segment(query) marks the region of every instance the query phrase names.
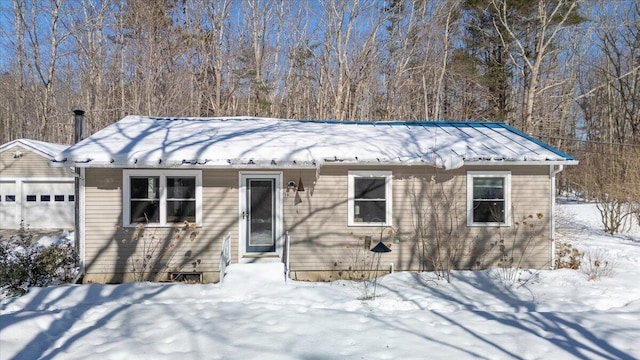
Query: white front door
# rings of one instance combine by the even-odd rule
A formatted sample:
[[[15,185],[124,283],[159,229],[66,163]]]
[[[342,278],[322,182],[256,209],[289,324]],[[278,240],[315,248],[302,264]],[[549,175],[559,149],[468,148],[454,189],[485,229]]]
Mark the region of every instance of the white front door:
[[[241,256],[246,257],[268,254],[276,255],[280,247],[280,239],[282,235],[281,206],[281,174],[267,173],[242,173],[241,177],[240,192],[240,237]]]

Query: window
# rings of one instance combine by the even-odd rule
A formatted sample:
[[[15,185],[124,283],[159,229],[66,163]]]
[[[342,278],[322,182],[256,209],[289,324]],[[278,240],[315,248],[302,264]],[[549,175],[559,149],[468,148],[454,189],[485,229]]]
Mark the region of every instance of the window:
[[[5,201],[8,202],[15,202],[15,195],[5,195]]]
[[[372,225],[377,226],[385,225],[387,226],[391,225],[392,196],[392,173],[389,171],[350,171],[348,175],[348,225],[353,226],[368,226]]]
[[[472,171],[467,173],[467,224],[470,226],[493,226],[502,225],[511,226],[511,220],[510,211],[511,207],[510,199],[511,183],[511,172],[499,171],[480,172]]]
[[[160,208],[159,203],[160,199],[159,188],[159,177],[150,176],[146,177],[140,176],[133,176],[129,178],[130,190],[130,214],[129,223],[158,223],[160,218]]]
[[[70,202],[74,202],[75,200],[75,195],[68,195],[68,201]]]
[[[35,202],[37,200],[37,196],[35,195],[27,195],[26,197],[26,201],[29,202]]]
[[[128,225],[134,225],[140,223],[162,226],[186,221],[201,225],[201,172],[196,170],[123,170],[123,224]]]
[[[63,202],[64,200],[64,195],[54,195],[54,201],[57,202]]]
[[[40,201],[43,202],[49,202],[51,197],[50,195],[41,195],[40,197]]]
[[[195,194],[196,186],[196,182],[195,177],[167,177],[167,222],[182,222],[184,221],[195,222],[196,218],[196,198]]]

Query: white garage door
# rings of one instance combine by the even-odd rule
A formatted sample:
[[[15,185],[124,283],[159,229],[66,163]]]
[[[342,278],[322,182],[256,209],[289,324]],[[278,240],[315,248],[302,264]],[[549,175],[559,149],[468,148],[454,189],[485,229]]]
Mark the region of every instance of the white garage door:
[[[28,224],[30,228],[73,228],[74,224],[74,186],[73,182],[38,182],[24,181],[22,187],[22,213],[25,224]]]
[[[0,181],[0,228],[11,229],[19,227],[19,220],[17,214],[18,211],[16,199],[17,200],[16,181]]]

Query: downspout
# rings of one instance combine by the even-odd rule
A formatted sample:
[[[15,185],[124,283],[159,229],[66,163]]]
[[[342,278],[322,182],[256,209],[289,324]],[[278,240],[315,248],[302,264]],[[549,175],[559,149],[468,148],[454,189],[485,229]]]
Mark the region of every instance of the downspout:
[[[550,230],[549,237],[551,241],[551,252],[550,257],[551,261],[550,266],[551,269],[555,269],[556,253],[555,228],[556,196],[556,175],[563,171],[563,165],[559,165],[557,170],[554,165],[550,165]]]
[[[75,166],[74,183],[74,228],[75,250],[79,257],[79,262],[78,266],[79,270],[74,280],[74,283],[78,283],[82,278],[84,274],[85,259],[84,252],[84,238],[81,232],[81,218],[80,214],[81,208],[81,193],[80,189],[83,184],[81,184],[81,171],[79,167]],[[82,140],[83,134],[84,111],[80,109],[74,109],[74,143],[76,144]]]

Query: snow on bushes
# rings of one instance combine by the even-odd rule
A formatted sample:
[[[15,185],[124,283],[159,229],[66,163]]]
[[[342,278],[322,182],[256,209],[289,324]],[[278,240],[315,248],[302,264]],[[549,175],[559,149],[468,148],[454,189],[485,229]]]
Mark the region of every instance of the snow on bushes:
[[[22,223],[16,235],[5,239],[0,236],[0,295],[7,296],[19,296],[25,294],[30,287],[36,286],[40,287],[72,281],[77,272],[76,266],[77,262],[77,256],[68,233],[64,232],[54,237],[43,237],[38,242],[33,242],[33,233]]]

